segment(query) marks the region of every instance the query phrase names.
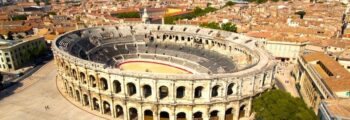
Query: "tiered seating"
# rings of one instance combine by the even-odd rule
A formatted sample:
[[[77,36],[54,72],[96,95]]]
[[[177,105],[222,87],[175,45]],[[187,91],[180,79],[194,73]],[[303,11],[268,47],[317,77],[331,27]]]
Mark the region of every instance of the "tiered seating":
[[[234,72],[235,68],[235,65],[231,59],[217,52],[197,47],[183,45],[181,44],[157,42],[147,43],[143,44],[146,32],[138,30],[145,29],[144,26],[138,26],[135,28],[130,28],[130,26],[122,26],[118,28],[113,27],[102,29],[88,29],[83,31],[70,34],[58,42],[60,48],[69,51],[70,54],[94,61],[111,65],[115,65],[123,60],[134,58],[152,59],[171,62],[177,64],[187,66],[198,71],[207,73],[208,72],[213,73],[230,72]],[[209,29],[187,28],[186,31],[201,32],[200,34],[208,34],[210,33]],[[160,27],[159,30],[169,30],[184,31],[175,26],[173,27]],[[226,32],[222,32],[221,36],[227,36]],[[137,29],[138,33],[131,32]]]

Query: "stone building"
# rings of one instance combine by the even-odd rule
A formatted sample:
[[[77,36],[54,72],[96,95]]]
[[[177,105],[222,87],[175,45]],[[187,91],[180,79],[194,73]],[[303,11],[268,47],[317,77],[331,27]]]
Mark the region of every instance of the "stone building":
[[[28,37],[21,40],[0,40],[0,70],[4,72],[10,72],[18,69],[22,67],[27,64],[29,59],[25,57],[27,56],[23,54],[29,54],[31,53],[26,51],[30,51],[33,49],[39,49],[39,47],[45,47],[46,49],[46,45],[44,37],[34,36],[31,37]]]
[[[234,33],[192,26],[175,25],[127,24],[122,24],[115,26],[88,28],[69,32],[56,39],[53,45],[53,49],[58,70],[57,79],[64,84],[62,91],[83,107],[98,112],[111,119],[130,120],[182,120],[186,119],[207,120],[211,119],[226,120],[235,120],[243,118],[252,119],[251,110],[252,99],[257,95],[272,87],[275,67],[272,56],[261,47],[262,43],[255,39]],[[117,67],[123,64],[132,61],[145,61],[170,66],[186,70],[189,74],[158,73],[147,71],[130,71]]]
[[[295,70],[294,74],[299,86],[299,91],[303,99],[308,106],[313,108],[313,110],[317,113],[320,104],[322,100],[328,99],[345,98],[350,98],[350,73],[344,68],[336,61],[330,57],[325,54],[318,52],[314,53],[310,53],[302,56],[298,59],[299,67]]]

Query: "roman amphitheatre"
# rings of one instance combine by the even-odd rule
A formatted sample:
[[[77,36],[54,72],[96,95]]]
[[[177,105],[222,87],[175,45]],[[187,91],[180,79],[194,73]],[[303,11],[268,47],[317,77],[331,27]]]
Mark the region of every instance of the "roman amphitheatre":
[[[64,96],[68,96],[68,100],[79,107],[83,108],[92,113],[109,119],[130,120],[220,120],[252,119],[251,104],[254,97],[271,88],[274,83],[272,79],[275,67],[272,56],[262,48],[264,43],[256,39],[239,34],[217,30],[184,25],[129,24],[119,24],[112,26],[105,26],[82,29],[64,34],[57,38],[53,44],[53,49],[58,70],[57,82],[64,86],[60,90]]]

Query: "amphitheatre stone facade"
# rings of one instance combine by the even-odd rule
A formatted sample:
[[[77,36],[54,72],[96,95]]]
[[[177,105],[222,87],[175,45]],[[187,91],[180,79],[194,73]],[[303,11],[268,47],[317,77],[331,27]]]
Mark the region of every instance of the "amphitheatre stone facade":
[[[83,107],[96,111],[115,119],[126,120],[167,120],[189,120],[193,119],[198,120],[233,120],[250,117],[252,100],[255,96],[272,87],[275,64],[271,55],[262,48],[263,43],[253,38],[234,33],[192,26],[174,25],[139,24],[121,24],[121,25],[97,27],[78,30],[67,33],[57,38],[53,45],[55,60],[58,67],[58,74],[57,79],[63,83],[65,92]],[[158,73],[150,71],[130,71],[117,67],[122,64],[131,61],[144,61],[169,65],[186,70],[189,74],[165,73]]]

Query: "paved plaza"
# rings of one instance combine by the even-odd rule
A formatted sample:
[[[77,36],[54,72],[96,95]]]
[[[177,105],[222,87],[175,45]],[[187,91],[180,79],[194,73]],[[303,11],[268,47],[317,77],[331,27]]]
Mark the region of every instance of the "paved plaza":
[[[3,120],[41,120],[39,119],[46,120],[99,120],[103,118],[98,117],[80,109],[69,102],[60,94],[56,86],[56,82],[55,78],[57,72],[53,60],[44,66],[39,70],[31,76],[27,78],[19,83],[9,88],[5,91],[0,91],[0,119]]]

